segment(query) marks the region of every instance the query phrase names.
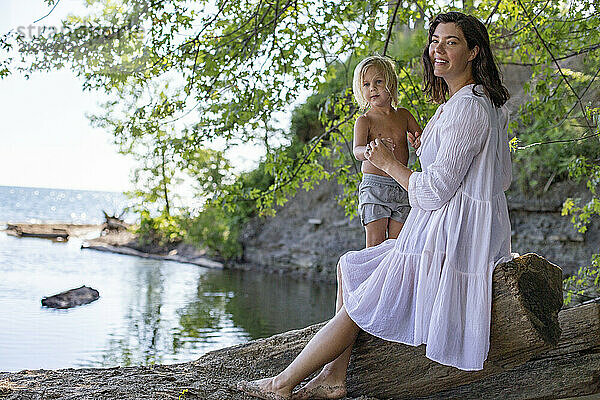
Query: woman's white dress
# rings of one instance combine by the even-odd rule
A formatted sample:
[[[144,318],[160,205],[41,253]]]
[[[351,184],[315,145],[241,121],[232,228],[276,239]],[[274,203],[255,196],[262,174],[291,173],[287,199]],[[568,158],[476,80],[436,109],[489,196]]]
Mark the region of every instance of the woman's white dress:
[[[380,338],[416,346],[426,342],[426,356],[432,360],[464,370],[481,370],[488,353],[492,294],[492,274],[495,266],[511,259],[510,235],[511,230],[505,194],[511,180],[511,166],[507,134],[507,117],[505,109],[496,109],[487,97],[472,94],[473,85],[466,85],[439,107],[422,134],[421,145],[417,152],[423,172],[415,172],[410,176],[408,191],[411,211],[397,240],[390,239],[375,247],[346,253],[340,259],[344,304],[349,315],[361,329]]]

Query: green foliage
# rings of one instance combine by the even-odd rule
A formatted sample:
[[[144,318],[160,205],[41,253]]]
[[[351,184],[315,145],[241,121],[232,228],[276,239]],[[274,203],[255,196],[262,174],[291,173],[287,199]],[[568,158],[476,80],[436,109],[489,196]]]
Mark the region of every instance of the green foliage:
[[[181,231],[186,233],[185,241],[197,246],[206,248],[209,254],[213,256],[220,256],[226,259],[234,259],[242,255],[242,247],[238,240],[239,231],[242,226],[243,217],[234,214],[230,214],[222,208],[211,204],[206,206],[197,216],[184,215],[180,220],[180,227]]]
[[[584,157],[573,160],[569,165],[569,175],[577,181],[587,180],[586,185],[591,194],[591,199],[583,205],[581,199],[567,198],[563,204],[562,215],[571,215],[571,220],[574,226],[579,232],[584,233],[593,216],[600,217],[600,193],[597,191],[600,185],[600,159],[590,160]],[[600,295],[600,253],[592,255],[591,265],[581,267],[577,273],[564,281],[567,292],[565,300],[565,304],[569,304],[572,299],[572,295],[575,294],[582,298],[590,298]]]
[[[516,136],[522,146],[513,156],[516,182],[523,192],[539,193],[547,189],[554,182],[568,179],[568,165],[575,157],[589,157],[600,152],[600,142],[592,140],[577,140],[594,128],[585,114],[586,107],[596,102],[599,87],[597,79],[600,56],[597,45],[591,45],[599,42],[600,35],[597,3],[587,0],[580,2],[548,2],[543,4],[534,2],[499,3],[498,18],[490,27],[491,40],[495,47],[499,61],[531,73],[531,77],[524,87],[525,98],[510,126],[511,133]],[[534,144],[553,142],[555,143],[540,145]]]
[[[10,68],[13,58],[11,54],[11,50],[13,49],[13,42],[15,34],[14,32],[9,32],[0,36],[0,79],[1,79],[11,74]]]
[[[564,304],[569,305],[574,300],[573,295],[579,300],[593,299],[600,296],[600,254],[594,254],[591,261],[593,265],[589,266],[580,267],[577,273],[567,278],[563,282],[563,288],[566,294],[564,298]]]
[[[150,248],[164,252],[168,252],[182,242],[188,243],[205,250],[212,256],[219,256],[228,260],[235,259],[241,255],[241,246],[238,240],[239,231],[243,218],[238,215],[231,215],[221,208],[209,204],[197,215],[185,214],[174,216],[164,214],[154,217],[146,209],[140,212],[140,222],[135,231],[141,246]]]
[[[586,232],[589,223],[593,215],[600,215],[600,198],[597,190],[600,183],[600,165],[592,163],[586,157],[581,157],[572,161],[569,165],[569,175],[577,181],[581,181],[583,178],[587,179],[586,185],[591,193],[592,197],[586,204],[580,205],[582,199],[577,199],[569,198],[565,200],[562,211],[562,215],[572,215],[571,221],[576,229],[582,233]],[[598,164],[598,159],[594,161]]]
[[[135,231],[142,246],[157,246],[164,251],[168,251],[170,247],[182,241],[187,232],[181,230],[180,224],[180,220],[176,217],[164,214],[153,218],[148,210],[143,210],[140,214],[140,221],[139,225]]]
[[[102,90],[115,98],[106,105],[104,114],[93,118],[95,122],[111,131],[121,151],[136,156],[141,163],[136,194],[142,200],[139,208],[148,209],[154,203],[164,215],[173,213],[172,187],[187,176],[194,178],[196,189],[208,215],[225,218],[218,237],[226,241],[235,234],[234,220],[217,213],[219,209],[243,219],[256,212],[271,214],[300,188],[309,189],[321,179],[336,179],[346,188],[340,200],[350,215],[355,208],[355,191],[361,176],[351,151],[352,127],[358,113],[350,95],[352,71],[357,61],[369,54],[386,50],[396,62],[399,78],[399,100],[423,126],[436,108],[422,96],[420,58],[426,38],[425,22],[442,11],[452,10],[431,0],[421,0],[401,6],[395,21],[390,21],[394,4],[383,0],[342,2],[315,0],[279,2],[213,0],[154,2],[139,0],[86,0],[89,15],[68,17],[60,31],[47,31],[35,37],[0,38],[0,51],[8,51],[15,42],[22,57],[22,63],[10,62],[11,70],[32,71],[71,67],[84,81],[84,88]],[[502,64],[522,66],[532,76],[523,93],[524,98],[510,126],[516,180],[522,191],[544,191],[554,182],[570,178],[570,165],[578,160],[593,163],[600,152],[600,141],[590,136],[595,128],[594,113],[587,111],[598,107],[600,51],[600,26],[597,0],[499,2],[495,0],[482,0],[468,10],[487,24],[497,60]],[[234,177],[222,153],[210,153],[207,149],[216,139],[228,146],[243,142],[263,143],[267,153],[257,172]],[[291,133],[283,131],[276,114],[288,109],[307,92],[313,95],[293,112]],[[568,209],[584,225],[597,210],[597,204],[579,205],[575,202]],[[9,73],[7,61],[0,62],[0,77]],[[216,243],[206,232],[196,235]],[[395,28],[386,44],[390,22]],[[592,174],[594,169],[587,166],[582,174]]]

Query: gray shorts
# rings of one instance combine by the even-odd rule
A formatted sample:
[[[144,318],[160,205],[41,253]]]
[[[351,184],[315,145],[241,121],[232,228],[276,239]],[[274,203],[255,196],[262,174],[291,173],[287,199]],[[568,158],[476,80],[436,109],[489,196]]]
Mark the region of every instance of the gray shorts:
[[[373,174],[364,173],[362,181],[359,187],[359,215],[363,226],[376,220],[384,218],[391,218],[399,222],[404,223],[410,211],[410,207],[408,198],[408,194],[404,188],[391,177],[386,177]]]

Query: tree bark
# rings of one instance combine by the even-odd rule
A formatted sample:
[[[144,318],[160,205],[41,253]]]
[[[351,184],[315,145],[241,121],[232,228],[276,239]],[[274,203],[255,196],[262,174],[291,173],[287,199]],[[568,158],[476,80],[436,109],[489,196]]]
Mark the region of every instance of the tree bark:
[[[425,399],[462,399],[467,400],[500,398],[504,400],[519,399],[553,399],[588,395],[600,393],[600,304],[595,302],[563,310],[559,314],[559,322],[562,329],[562,334],[556,347],[538,354],[526,363],[514,369],[494,375],[482,380],[437,393]]]

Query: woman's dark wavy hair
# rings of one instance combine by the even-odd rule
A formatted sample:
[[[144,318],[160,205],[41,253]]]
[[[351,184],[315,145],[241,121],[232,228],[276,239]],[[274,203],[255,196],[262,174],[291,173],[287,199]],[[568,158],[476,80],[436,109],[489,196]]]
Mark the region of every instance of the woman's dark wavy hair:
[[[424,67],[424,91],[429,98],[438,104],[444,102],[449,90],[444,78],[434,76],[434,68],[429,56],[429,45],[437,27],[441,23],[455,23],[463,32],[469,49],[473,49],[476,45],[480,49],[475,58],[471,61],[473,78],[476,85],[482,85],[485,93],[496,107],[501,107],[510,97],[509,92],[503,84],[499,70],[496,64],[491,50],[489,37],[486,27],[475,17],[458,12],[449,12],[437,15],[430,25],[428,43],[423,52],[422,59]],[[473,89],[474,94],[478,94]]]

